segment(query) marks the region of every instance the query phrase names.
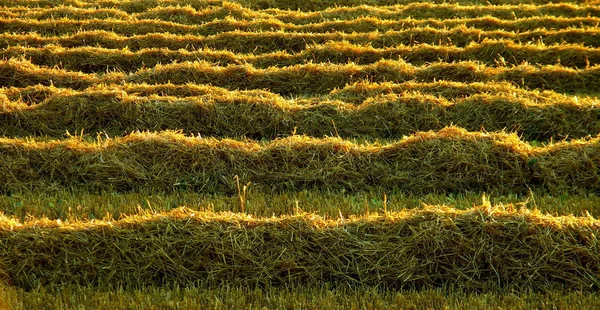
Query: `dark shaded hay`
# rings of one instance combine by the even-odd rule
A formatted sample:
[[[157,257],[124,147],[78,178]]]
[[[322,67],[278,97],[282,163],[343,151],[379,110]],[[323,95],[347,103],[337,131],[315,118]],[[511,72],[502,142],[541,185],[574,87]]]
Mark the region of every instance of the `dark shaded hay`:
[[[494,6],[468,5],[459,6],[453,3],[436,4],[430,3],[413,3],[406,5],[380,6],[371,6],[365,5],[346,7],[336,7],[322,10],[318,12],[304,12],[273,9],[266,10],[248,9],[237,3],[225,1],[221,4],[196,9],[188,5],[184,7],[176,6],[155,7],[143,12],[129,14],[125,11],[114,8],[80,8],[72,6],[58,6],[51,8],[9,7],[0,12],[0,16],[10,18],[33,19],[58,19],[62,18],[75,19],[98,19],[109,18],[125,20],[146,19],[157,19],[185,24],[198,24],[228,17],[249,20],[262,17],[271,17],[288,23],[299,24],[315,23],[334,20],[346,20],[369,16],[376,16],[382,19],[398,19],[410,17],[414,19],[439,18],[450,16],[457,18],[473,18],[487,16],[511,20],[516,16],[520,18],[541,16],[582,17],[600,15],[600,9],[595,6],[581,6],[563,3],[557,4],[530,5],[526,4]]]
[[[144,213],[115,221],[102,221],[63,223],[41,219],[32,219],[23,224],[5,217],[0,218],[0,258],[5,272],[18,287],[30,289],[41,285],[48,288],[68,284],[98,287],[120,285],[132,288],[154,285],[189,285],[197,282],[215,285],[279,286],[326,283],[399,289],[449,287],[465,291],[491,291],[516,287],[523,291],[541,291],[559,289],[597,290],[600,286],[600,248],[597,237],[600,230],[600,223],[592,217],[554,217],[531,211],[485,205],[462,211],[440,206],[388,214],[351,217],[347,219],[327,220],[313,214],[301,213],[292,216],[257,218],[241,214],[202,212],[182,208],[166,213]]]
[[[127,49],[111,49],[92,47],[63,48],[59,46],[33,47],[11,47],[0,51],[1,58],[24,57],[35,65],[55,67],[88,73],[110,71],[133,72],[141,68],[176,62],[193,61],[204,61],[223,66],[231,64],[249,64],[257,68],[280,67],[310,63],[324,63],[345,64],[351,62],[358,64],[372,64],[384,59],[392,60],[400,59],[417,66],[439,61],[450,63],[471,60],[492,66],[501,61],[503,66],[518,65],[527,62],[539,65],[550,65],[560,63],[563,67],[584,68],[600,64],[600,49],[568,44],[549,46],[541,44],[535,45],[531,44],[523,45],[508,41],[485,40],[481,43],[473,43],[464,48],[445,46],[422,45],[416,46],[401,46],[379,49],[368,46],[351,44],[347,42],[333,42],[308,46],[299,53],[276,52],[265,54],[238,54],[228,51],[205,49],[195,51],[173,50],[166,48],[158,48],[142,49],[134,52]]]
[[[173,50],[185,49],[191,52],[203,47],[240,53],[265,53],[281,51],[299,52],[312,44],[323,44],[333,41],[344,41],[359,45],[370,45],[376,48],[388,48],[402,44],[412,46],[423,44],[464,47],[474,42],[481,43],[484,39],[497,40],[509,40],[515,42],[537,44],[542,37],[546,45],[559,44],[581,44],[588,47],[600,47],[600,31],[597,27],[558,29],[539,29],[523,31],[518,33],[500,30],[488,31],[462,26],[446,29],[437,29],[429,27],[419,27],[396,31],[357,33],[342,33],[338,32],[320,33],[289,33],[273,31],[256,32],[232,31],[209,36],[187,35],[180,35],[165,33],[125,36],[111,32],[95,30],[81,31],[71,35],[53,36],[45,36],[35,33],[20,34],[0,33],[0,47],[5,48],[12,46],[42,47],[51,44],[62,46],[66,48],[89,46],[118,49],[128,48],[134,52],[144,48],[167,48]]]
[[[101,30],[128,36],[161,32],[167,32],[175,34],[214,35],[220,33],[237,30],[256,32],[269,31],[302,32],[308,33],[333,31],[349,33],[377,31],[381,32],[402,30],[415,27],[430,27],[440,29],[444,29],[462,26],[483,30],[526,31],[533,29],[556,29],[597,27],[600,22],[600,17],[564,17],[543,16],[508,20],[490,17],[435,19],[392,19],[386,20],[375,17],[365,17],[349,20],[338,20],[298,25],[283,22],[271,17],[253,19],[248,21],[231,18],[219,19],[196,25],[189,25],[153,19],[130,20],[110,19],[75,20],[69,19],[41,20],[10,18],[0,18],[0,32],[11,32],[15,33],[36,32],[45,35],[64,35],[76,33],[80,31]]]
[[[120,136],[133,131],[179,130],[204,136],[237,138],[270,139],[297,134],[318,137],[329,136],[397,139],[418,131],[438,130],[453,124],[471,131],[485,130],[492,131],[510,130],[516,132],[525,140],[543,140],[586,137],[600,133],[600,108],[596,99],[571,97],[549,92],[530,92],[503,84],[473,84],[439,82],[435,83],[371,84],[356,84],[335,92],[330,97],[350,100],[350,103],[323,97],[288,100],[267,91],[228,91],[221,88],[190,84],[186,85],[162,84],[156,85],[132,84],[99,86],[79,92],[49,87],[29,87],[22,90],[10,89],[5,91],[7,97],[17,101],[7,101],[0,110],[0,130],[5,136],[18,137],[41,135],[63,138],[66,132],[95,134],[99,132],[113,136]],[[451,100],[424,94],[410,89],[448,95]],[[30,106],[45,97],[49,97],[37,105]],[[351,103],[364,99],[359,106]],[[480,93],[487,90],[490,94]]]
[[[160,7],[169,6],[189,6],[197,10],[203,9],[211,5],[221,5],[227,1],[219,0],[128,0],[124,1],[114,0],[1,0],[0,5],[7,7],[16,7],[20,6],[37,7],[53,7],[61,5],[82,8],[96,7],[99,8],[116,8],[131,13],[138,13]],[[330,0],[314,2],[293,2],[282,0],[262,0],[258,1],[240,0],[229,1],[253,9],[264,9],[273,8],[309,11],[312,10],[323,10],[329,8],[341,6],[348,6],[357,5],[353,0],[334,1]],[[364,0],[360,3],[367,5],[379,5],[412,4],[416,1],[410,0]],[[591,5],[598,3],[598,0],[565,0],[560,3],[584,4]],[[466,5],[481,4],[476,0],[459,0],[451,2],[461,5]],[[494,3],[498,5],[509,4],[517,5],[522,3],[522,1],[514,0],[501,0]],[[546,0],[529,0],[529,4],[545,5],[553,2]],[[437,4],[446,4],[448,0],[426,0],[418,2]]]
[[[0,164],[0,190],[5,191],[18,191],[38,189],[76,188],[86,190],[112,190],[123,191],[145,189],[165,190],[190,189],[198,191],[236,193],[235,178],[236,174],[244,183],[252,182],[258,187],[287,190],[318,187],[334,189],[363,190],[378,187],[415,193],[479,191],[495,191],[501,193],[521,193],[538,188],[554,192],[598,191],[600,185],[596,182],[588,182],[588,176],[598,172],[584,165],[597,163],[599,150],[598,139],[578,140],[560,144],[566,153],[554,153],[555,146],[534,148],[520,140],[516,135],[472,133],[454,127],[435,132],[420,133],[390,145],[358,145],[336,138],[318,139],[296,136],[275,140],[267,144],[189,137],[171,132],[133,134],[123,138],[104,140],[94,143],[83,142],[78,137],[63,141],[41,142],[7,139],[1,139],[0,150],[3,160]],[[560,167],[552,169],[554,163],[561,163]]]
[[[363,80],[374,82],[402,82],[414,80],[424,82],[443,80],[466,82],[509,81],[533,89],[537,88],[562,92],[594,92],[600,89],[600,65],[582,69],[571,69],[558,65],[538,67],[526,64],[513,67],[490,67],[473,62],[465,62],[451,63],[439,62],[423,66],[415,66],[402,61],[383,60],[367,65],[347,64],[343,65],[329,64],[311,64],[290,66],[281,68],[273,67],[265,69],[257,69],[249,65],[232,65],[225,67],[220,67],[204,62],[159,65],[150,69],[140,70],[125,77],[126,82],[135,83],[163,83],[167,81],[177,84],[194,83],[208,83],[212,85],[232,89],[267,89],[275,93],[287,95],[292,94],[325,94],[336,88],[341,88],[348,84]]]
[[[387,82],[375,83],[367,81],[359,81],[338,89],[332,90],[328,96],[328,98],[359,105],[369,98],[393,94],[421,93],[425,95],[430,95],[455,101],[476,95],[509,95],[516,99],[522,99],[538,104],[551,104],[555,102],[563,102],[575,100],[574,97],[552,91],[544,90],[531,90],[520,87],[512,83],[501,81],[497,82],[491,81],[483,83],[479,82],[468,83],[452,81],[418,82],[412,81],[400,83]],[[596,98],[582,97],[578,95],[577,100],[583,103],[593,103]]]

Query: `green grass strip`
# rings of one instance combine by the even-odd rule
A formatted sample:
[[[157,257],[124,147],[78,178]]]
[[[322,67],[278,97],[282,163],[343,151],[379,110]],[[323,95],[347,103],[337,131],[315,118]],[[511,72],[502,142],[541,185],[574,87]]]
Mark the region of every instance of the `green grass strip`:
[[[481,191],[495,191],[505,193],[525,193],[532,188],[557,193],[597,192],[600,188],[600,179],[597,166],[600,159],[598,139],[576,140],[535,147],[521,141],[516,135],[472,133],[456,128],[447,128],[437,132],[419,133],[389,145],[360,145],[336,138],[318,139],[295,136],[266,143],[246,142],[197,137],[186,137],[172,132],[156,133],[138,133],[121,138],[102,140],[92,143],[76,138],[61,141],[41,142],[33,140],[1,139],[0,188],[4,193],[36,189],[55,189],[112,190],[123,191],[149,189],[170,191],[180,189],[210,192],[237,193],[236,176],[245,184],[250,181],[258,188],[284,189],[289,190],[320,187],[326,189],[369,190],[377,187],[414,193]]]
[[[166,214],[145,212],[116,221],[102,221],[65,223],[43,219],[31,219],[24,223],[5,217],[0,217],[0,272],[5,282],[26,289],[42,286],[49,287],[68,284],[103,287],[122,286],[133,288],[151,285],[186,285],[197,283],[212,285],[234,284],[252,287],[330,283],[336,285],[361,286],[400,289],[452,287],[468,291],[492,291],[514,288],[524,291],[543,291],[559,289],[596,290],[600,287],[600,248],[598,241],[600,222],[592,217],[554,217],[531,211],[494,207],[487,205],[461,211],[452,208],[435,206],[417,210],[345,218],[327,219],[300,211],[292,216],[257,218],[237,213],[212,213],[180,208]]]
[[[595,309],[600,307],[600,295],[592,293],[556,291],[544,293],[521,292],[505,293],[467,294],[447,290],[395,291],[374,290],[370,288],[361,288],[343,289],[324,286],[310,287],[303,286],[287,288],[270,287],[266,289],[261,289],[224,285],[219,287],[209,288],[200,287],[172,288],[151,287],[138,290],[129,290],[115,289],[100,291],[94,288],[75,286],[62,287],[58,290],[38,288],[28,292],[21,289],[12,288],[0,289],[0,307],[18,310],[23,309],[65,309],[80,308],[106,310],[127,310],[140,308],[154,310],[175,309],[179,308],[214,309],[337,309],[343,310],[352,309],[467,309],[485,310],[490,308],[526,310],[531,309],[571,309]]]

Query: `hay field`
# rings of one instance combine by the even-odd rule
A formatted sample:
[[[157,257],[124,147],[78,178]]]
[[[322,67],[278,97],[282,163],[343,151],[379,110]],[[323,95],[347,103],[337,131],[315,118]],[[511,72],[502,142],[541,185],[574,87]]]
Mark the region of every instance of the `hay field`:
[[[298,1],[280,0],[0,0],[0,309],[69,308],[126,309],[236,308],[457,309],[600,308],[600,16],[600,2],[595,0],[531,1],[345,0]]]

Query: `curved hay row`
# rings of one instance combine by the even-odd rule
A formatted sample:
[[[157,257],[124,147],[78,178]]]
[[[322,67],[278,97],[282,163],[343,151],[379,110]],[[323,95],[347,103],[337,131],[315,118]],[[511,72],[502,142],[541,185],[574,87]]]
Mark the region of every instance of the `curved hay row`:
[[[418,131],[437,130],[453,125],[472,131],[485,130],[489,131],[512,130],[527,140],[540,140],[576,138],[600,134],[600,101],[589,99],[580,100],[573,97],[537,102],[532,98],[524,98],[502,93],[491,94],[477,94],[454,100],[436,97],[417,92],[387,95],[370,98],[358,106],[340,101],[315,98],[307,100],[285,100],[279,96],[270,96],[265,92],[232,92],[204,87],[196,87],[199,96],[186,98],[130,95],[118,87],[106,86],[103,90],[76,92],[65,90],[47,90],[56,94],[40,104],[29,106],[24,102],[5,101],[0,109],[0,131],[4,136],[21,137],[36,135],[63,137],[66,131],[92,133],[103,132],[115,137],[134,131],[181,130],[214,137],[247,137],[255,139],[272,139],[297,133],[317,137],[336,135],[345,138],[359,137],[395,139]],[[148,86],[148,91],[161,89]],[[40,89],[40,96],[45,94],[44,89]],[[29,94],[35,98],[32,88]]]
[[[212,35],[237,30],[257,32],[268,31],[303,32],[309,33],[318,32],[346,32],[344,33],[404,30],[417,27],[429,27],[443,29],[461,26],[476,28],[481,30],[526,31],[533,29],[555,29],[597,27],[600,22],[600,17],[559,17],[543,16],[510,20],[506,20],[490,17],[486,17],[458,19],[418,19],[384,20],[374,17],[367,17],[344,21],[331,21],[301,25],[295,25],[271,18],[261,18],[247,21],[228,18],[221,20],[216,20],[199,25],[188,25],[152,19],[129,21],[114,19],[72,20],[66,19],[44,20],[0,18],[0,32],[35,32],[45,35],[57,35],[72,34],[81,31],[99,30],[110,31],[123,35],[137,35],[160,32],[166,32],[177,34]]]
[[[584,105],[596,104],[598,98],[592,97],[578,96],[577,98],[552,91],[528,90],[508,82],[497,81],[467,83],[451,81],[417,82],[413,81],[398,83],[389,82],[375,83],[367,81],[360,81],[332,91],[325,97],[328,99],[341,101],[358,105],[371,98],[392,94],[420,93],[434,96],[452,101],[456,101],[475,95],[498,95],[503,96],[508,95],[517,100],[524,100],[535,104],[544,105],[559,102],[571,102],[576,101]],[[176,96],[176,90],[170,88],[168,84],[164,85],[125,84],[122,89],[129,93],[144,96],[159,92]],[[54,93],[43,86],[36,86],[31,89],[9,88],[5,90],[5,94],[13,101],[21,101],[25,93],[30,93],[37,97],[36,93]],[[171,85],[185,92],[193,88],[193,85]],[[42,95],[39,99],[48,98],[48,95]],[[101,85],[93,89],[102,89]],[[33,101],[34,104],[42,101]]]
[[[291,2],[287,0],[274,0],[266,1],[244,0],[225,1],[219,0],[109,0],[0,0],[0,6],[11,7],[17,7],[21,6],[36,7],[70,6],[82,8],[88,8],[92,7],[103,8],[117,8],[125,11],[129,13],[138,13],[160,7],[171,6],[189,6],[197,10],[203,9],[211,5],[222,5],[225,3],[238,3],[245,7],[250,8],[255,10],[260,9],[277,8],[285,10],[300,10],[304,11],[319,10],[342,6],[356,6],[355,0],[332,0],[313,2],[314,1]],[[431,3],[436,4],[447,4],[448,0],[385,0],[382,4],[382,0],[361,0],[361,4],[366,5],[375,6],[397,4]],[[564,0],[560,3],[569,3],[583,5],[593,5],[598,4],[598,0]],[[521,5],[523,1],[517,0],[499,0],[494,3],[498,5]],[[453,4],[464,5],[482,4],[476,0],[457,0],[452,2]],[[543,5],[553,3],[549,0],[529,0],[528,3]]]
[[[124,137],[91,143],[75,138],[61,141],[45,142],[0,138],[0,189],[4,192],[43,189],[113,190],[124,191],[145,189],[170,191],[183,188],[200,191],[234,193],[236,189],[234,176],[238,176],[244,182],[253,182],[258,188],[287,189],[318,188],[360,190],[378,187],[418,194],[438,192],[491,191],[506,193],[522,193],[530,189],[548,190],[553,193],[600,191],[598,168],[600,160],[600,142],[599,138],[558,143],[543,147],[533,147],[521,141],[516,135],[471,133],[455,128],[447,128],[437,132],[419,133],[391,145],[359,145],[339,139],[318,139],[296,136],[272,141],[267,144],[190,137],[172,133],[138,133]]]
[[[541,291],[553,289],[597,290],[600,284],[600,247],[597,241],[600,233],[600,221],[587,217],[554,217],[531,211],[486,206],[461,211],[441,206],[402,212],[337,219],[324,219],[314,214],[301,213],[291,216],[256,218],[242,214],[202,212],[181,208],[165,213],[143,213],[114,221],[102,221],[63,223],[35,218],[24,223],[0,216],[0,277],[16,286],[29,289],[42,285],[48,287],[69,284],[100,287],[117,286],[136,288],[152,285],[185,286],[198,282],[207,285],[242,285],[250,287],[304,285],[319,283],[396,289],[458,287],[469,292],[511,289]]]
[[[132,51],[128,49],[111,49],[92,47],[63,48],[59,46],[35,47],[11,47],[0,50],[0,57],[5,59],[23,57],[37,65],[62,68],[73,71],[80,71],[88,73],[114,70],[126,72],[131,72],[144,67],[153,67],[159,64],[190,61],[206,61],[222,66],[232,64],[250,64],[258,68],[291,66],[310,62],[342,64],[353,62],[357,64],[370,64],[385,59],[395,60],[400,59],[417,66],[438,61],[457,62],[470,60],[479,61],[488,65],[518,65],[526,62],[538,65],[550,65],[559,63],[564,67],[584,68],[600,64],[600,49],[568,44],[547,46],[543,44],[533,45],[524,45],[508,41],[485,40],[481,43],[473,43],[464,48],[445,46],[420,45],[416,46],[401,46],[381,49],[344,42],[333,42],[308,46],[299,53],[278,52],[265,54],[238,54],[222,50],[204,49],[195,51],[175,50],[164,48],[155,48]]]
[[[322,94],[360,80],[368,80],[372,82],[401,82],[414,80],[426,82],[438,80],[469,82],[507,81],[533,89],[546,89],[561,92],[571,92],[575,90],[581,93],[592,93],[600,89],[600,65],[584,69],[572,69],[559,66],[547,66],[539,67],[528,65],[521,65],[513,67],[489,67],[471,62],[447,63],[442,62],[424,66],[414,66],[405,62],[384,60],[368,65],[347,64],[343,65],[327,64],[314,64],[298,65],[281,68],[256,69],[247,65],[235,65],[224,67],[217,67],[204,62],[160,65],[150,69],[140,70],[125,77],[125,81],[133,83],[162,83],[166,80],[178,85],[193,82],[199,84],[210,84],[231,89],[266,89],[278,94]]]
[[[67,48],[93,46],[112,49],[128,49],[135,51],[146,48],[167,48],[173,50],[183,49],[193,51],[203,48],[226,50],[237,53],[265,53],[282,51],[293,52],[300,52],[312,44],[325,44],[331,41],[344,41],[358,45],[369,45],[375,48],[388,48],[400,45],[413,46],[419,44],[464,47],[472,43],[480,43],[487,39],[539,44],[541,38],[546,45],[561,44],[575,44],[595,48],[600,47],[600,28],[595,27],[578,29],[544,30],[531,30],[518,33],[500,30],[486,31],[472,28],[458,27],[445,30],[426,27],[419,27],[398,31],[357,33],[349,34],[337,32],[327,33],[311,33],[255,32],[235,31],[208,36],[182,35],[163,33],[153,33],[144,35],[122,36],[113,32],[99,31],[82,31],[72,35],[56,36],[44,36],[35,33],[21,34],[0,33],[0,48],[7,48],[14,46],[43,47],[50,44],[58,45]]]
[[[555,102],[577,102],[583,105],[595,104],[596,99],[588,97],[574,97],[550,91],[527,90],[507,82],[478,82],[468,83],[448,81],[418,82],[413,81],[398,83],[387,82],[377,83],[366,81],[359,81],[334,90],[325,95],[318,95],[302,98],[291,98],[289,102],[301,105],[308,105],[317,103],[321,101],[341,101],[348,104],[359,105],[368,99],[390,94],[420,93],[439,97],[453,101],[478,94],[501,95],[509,95],[518,100],[525,100],[535,104],[551,104]],[[120,84],[97,84],[85,89],[79,92],[117,91],[140,97],[159,96],[181,98],[204,96],[212,96],[233,98],[241,95],[272,99],[278,101],[285,99],[278,94],[263,90],[250,90],[246,91],[232,90],[205,84],[178,84],[166,83],[162,84],[130,83]],[[19,108],[23,105],[31,106],[39,104],[56,94],[67,94],[80,93],[70,89],[60,88],[53,86],[38,85],[20,88],[16,87],[0,88],[0,93],[13,103],[5,102],[4,111],[10,111],[14,108]]]
[[[223,68],[206,62],[180,63],[161,65],[148,69],[142,69],[127,75],[117,72],[100,75],[40,67],[23,60],[8,59],[0,62],[0,87],[26,87],[38,84],[77,89],[84,89],[93,85],[103,83],[107,84],[127,82],[138,83],[209,84],[230,89],[267,89],[272,92],[285,95],[302,94],[319,95],[361,80],[368,80],[372,82],[397,82],[414,81],[427,82],[441,80],[472,82],[507,81],[533,89],[543,89],[566,93],[576,90],[580,93],[596,93],[600,88],[600,65],[582,69],[571,69],[559,65],[538,67],[525,64],[512,67],[490,67],[472,62],[445,63],[441,62],[423,66],[414,66],[405,62],[384,60],[368,65],[344,64],[311,64],[258,69],[248,65],[230,65]]]
[[[583,17],[600,15],[600,7],[594,6],[566,4],[565,3],[555,4],[532,5],[528,4],[489,6],[473,5],[461,6],[453,4],[413,3],[406,5],[384,6],[371,6],[365,5],[346,7],[336,7],[314,12],[303,12],[274,9],[266,10],[253,10],[232,2],[225,2],[218,6],[210,6],[198,10],[191,7],[181,7],[173,6],[152,8],[147,11],[131,14],[116,8],[80,8],[69,6],[58,6],[50,8],[12,7],[6,8],[0,12],[0,17],[42,20],[63,18],[80,20],[91,19],[109,19],[129,20],[154,19],[192,25],[210,22],[216,19],[223,19],[227,17],[233,17],[237,19],[250,20],[258,18],[272,18],[296,25],[337,20],[347,20],[370,16],[376,16],[383,20],[411,18],[416,19],[438,18],[449,16],[456,18],[474,18],[488,16],[508,20],[541,16]]]

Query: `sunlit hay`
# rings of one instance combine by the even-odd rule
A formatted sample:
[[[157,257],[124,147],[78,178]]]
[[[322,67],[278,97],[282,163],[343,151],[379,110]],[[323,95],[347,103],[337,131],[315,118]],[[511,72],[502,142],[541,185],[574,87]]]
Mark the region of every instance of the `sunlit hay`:
[[[258,18],[268,18],[269,15],[259,11],[255,11],[244,7],[237,3],[224,1],[220,6],[210,6],[201,10],[197,10],[189,5],[183,7],[179,6],[159,7],[153,8],[147,11],[135,14],[133,15],[139,19],[155,19],[174,22],[184,24],[199,24],[212,21],[216,19],[223,19],[230,17],[240,20],[252,20]]]
[[[486,6],[474,5],[464,5],[458,6],[454,4],[412,3],[407,5],[375,6],[364,5],[348,7],[334,7],[315,12],[307,12],[283,10],[279,9],[253,10],[244,7],[238,3],[223,1],[224,2],[196,9],[189,3],[164,3],[169,6],[147,7],[146,11],[129,14],[125,11],[115,8],[120,6],[121,2],[110,8],[103,8],[103,3],[99,2],[100,8],[82,7],[74,7],[72,3],[68,6],[61,5],[51,8],[11,7],[2,12],[4,17],[40,19],[55,19],[59,18],[80,19],[108,18],[129,19],[157,19],[186,24],[196,24],[229,17],[248,20],[259,17],[272,17],[288,23],[299,24],[317,23],[326,21],[355,19],[365,16],[376,16],[382,19],[404,19],[409,17],[417,19],[438,18],[445,16],[452,16],[456,18],[473,18],[487,16],[510,20],[518,16],[522,18],[552,15],[557,16],[582,17],[599,15],[598,9],[590,6],[585,7],[567,4],[519,5]]]
[[[600,284],[600,249],[597,240],[600,224],[592,217],[554,217],[523,209],[517,211],[512,207],[486,205],[462,211],[439,205],[417,210],[334,219],[327,219],[308,213],[269,218],[253,217],[244,214],[203,212],[180,208],[167,213],[144,212],[115,221],[60,222],[33,218],[23,224],[4,217],[0,222],[0,231],[2,272],[17,286],[28,289],[39,286],[52,287],[68,284],[101,287],[118,285],[133,288],[151,285],[232,284],[255,286],[279,286],[323,283],[355,285],[397,289],[453,287],[459,290],[482,292],[513,288],[537,291],[556,289],[596,290]]]
[[[218,0],[128,0],[123,1],[113,0],[95,0],[91,1],[87,0],[1,0],[0,5],[8,7],[24,6],[37,7],[52,7],[60,5],[67,6],[72,6],[82,8],[92,7],[105,8],[117,8],[125,11],[129,13],[136,13],[150,10],[154,8],[168,6],[190,6],[197,10],[201,10],[211,5],[222,5],[226,1]],[[252,1],[244,0],[235,2],[253,10],[274,8],[287,10],[290,9],[294,11],[299,10],[303,11],[322,10],[335,7],[344,6],[353,6],[357,4],[351,0],[335,1],[329,0],[316,3],[291,3],[281,0],[272,0]],[[569,0],[561,1],[561,6],[569,3],[576,4],[594,4],[596,1]],[[522,2],[515,0],[504,0],[496,4],[499,5],[522,5]],[[380,0],[367,0],[361,2],[363,5],[378,6],[382,5]],[[408,0],[394,0],[393,4],[409,5],[414,3],[414,1]],[[452,3],[464,6],[473,4],[473,0],[460,0]],[[536,0],[528,2],[533,5],[548,5],[548,0]],[[448,1],[440,0],[428,1],[434,4],[446,4]]]
[[[53,19],[72,19],[76,20],[87,19],[100,19],[107,18],[125,20],[131,19],[131,16],[125,12],[112,8],[79,8],[71,6],[58,6],[51,8],[35,9],[30,7],[23,10],[23,11],[16,15],[12,15],[13,18],[30,19],[42,20]],[[16,11],[13,9],[8,9],[12,12]]]
[[[596,188],[600,183],[600,147],[599,138],[592,139],[569,143],[564,142],[555,144],[545,149],[538,149],[530,160],[530,164],[534,169],[534,177],[548,189],[555,192],[558,187],[565,186],[578,189],[588,188]],[[596,189],[594,193],[600,193],[600,190]]]
[[[352,0],[334,0],[320,1],[315,3],[311,2],[309,3],[291,2],[284,0],[262,0],[258,1],[242,0],[240,2],[246,6],[255,9],[279,8],[280,9],[296,11],[296,10],[307,11],[311,11],[324,10],[329,8],[342,7],[347,7],[356,6],[356,2]],[[382,5],[381,0],[365,0],[360,2],[361,4],[374,6]],[[451,3],[453,5],[473,5],[473,0],[458,0]],[[515,0],[503,0],[495,4],[510,4],[514,5],[523,4],[521,1]],[[396,4],[413,4],[415,1],[407,0],[396,0],[387,3]],[[535,0],[527,2],[529,4],[548,4],[548,0]],[[571,3],[575,4],[584,3],[590,3],[579,0],[565,0],[560,3]],[[449,2],[442,0],[432,0],[427,3],[444,4]]]
[[[350,103],[359,104],[369,98],[389,94],[422,93],[455,100],[479,94],[485,94],[496,95],[503,94],[511,96],[515,98],[524,98],[536,103],[546,103],[550,104],[559,101],[567,101],[573,97],[551,91],[529,90],[504,81],[495,82],[491,81],[483,83],[479,82],[467,83],[456,81],[419,82],[413,81],[398,83],[389,82],[375,83],[367,81],[358,81],[341,88],[332,90],[328,97]],[[596,101],[592,99],[580,96],[579,101],[592,103]]]
[[[125,35],[144,34],[160,32],[180,34],[213,35],[222,32],[237,30],[258,32],[267,31],[303,32],[307,33],[336,31],[350,33],[354,32],[387,31],[402,30],[413,27],[431,27],[441,29],[463,26],[477,28],[483,30],[524,31],[540,28],[571,28],[596,27],[600,21],[600,17],[563,17],[543,16],[510,20],[505,20],[489,17],[438,19],[419,19],[405,18],[400,24],[397,19],[384,20],[377,17],[363,17],[351,20],[339,20],[303,25],[297,25],[290,23],[286,23],[271,17],[253,19],[248,21],[227,17],[195,25],[190,25],[152,19],[127,20],[111,19],[74,20],[70,19],[42,20],[11,18],[0,18],[1,25],[0,29],[4,32],[36,32],[47,35],[62,35],[71,34],[83,30],[97,30],[112,31],[118,34]]]
[[[72,133],[83,131],[92,135],[100,131],[114,137],[138,130],[155,130],[177,129],[206,136],[269,139],[295,134],[301,134],[318,137],[335,135],[346,138],[359,137],[398,138],[418,131],[437,130],[453,124],[471,131],[483,129],[490,131],[512,130],[527,140],[542,140],[570,138],[579,138],[600,133],[600,124],[594,121],[598,116],[597,100],[589,98],[577,98],[554,93],[525,91],[505,83],[469,84],[450,82],[420,83],[409,82],[401,84],[386,83],[370,84],[359,83],[331,93],[333,98],[342,98],[351,102],[314,97],[310,99],[286,100],[278,95],[265,91],[231,91],[213,86],[190,84],[157,84],[95,85],[81,92],[58,88],[41,86],[6,89],[7,97],[13,99],[6,102],[1,129],[7,136],[23,136],[40,134],[62,138],[67,130]],[[415,90],[450,96],[450,98],[432,96]],[[367,98],[359,105],[351,104],[363,98]]]
[[[176,84],[195,83],[209,83],[214,86],[225,87],[231,89],[267,89],[273,92],[286,95],[293,94],[325,94],[336,88],[362,80],[368,80],[372,82],[404,82],[414,80],[425,82],[444,80],[467,82],[507,81],[520,84],[533,89],[553,90],[558,92],[593,91],[600,88],[600,69],[598,65],[583,69],[574,69],[556,65],[542,67],[525,64],[513,67],[493,67],[468,61],[455,63],[436,62],[429,65],[417,66],[401,61],[382,60],[375,63],[366,65],[348,64],[309,64],[261,69],[248,65],[215,66],[207,62],[192,62],[163,65],[158,65],[153,68],[140,70],[126,77],[126,82],[135,83],[160,83],[166,81]]]
[[[224,1],[220,0],[127,0],[123,1],[117,0],[95,0],[91,1],[87,0],[38,0],[26,1],[18,0],[14,1],[10,0],[2,0],[0,4],[7,7],[23,6],[47,8],[58,6],[72,6],[78,8],[116,8],[129,13],[136,13],[146,11],[156,7],[167,6],[174,6],[179,5],[184,6],[189,5],[196,9],[201,9],[211,5],[218,5]]]
[[[18,87],[25,87],[40,84],[49,86],[50,85],[61,87],[83,88],[98,82],[99,79],[95,76],[86,74],[58,69],[43,68],[32,64],[29,61],[14,59],[0,61],[0,86],[7,87],[13,86]]]
[[[413,46],[423,44],[464,47],[473,42],[481,43],[484,39],[497,40],[508,40],[522,44],[538,44],[540,36],[544,38],[543,42],[548,45],[557,44],[581,44],[588,47],[598,47],[600,41],[596,40],[599,29],[594,27],[547,30],[529,30],[517,32],[498,30],[488,31],[460,26],[447,29],[437,29],[429,27],[422,27],[393,31],[382,32],[350,33],[331,32],[327,33],[292,33],[272,31],[250,32],[236,30],[208,36],[202,36],[190,34],[180,35],[164,33],[136,34],[129,37],[112,32],[96,30],[79,31],[73,35],[45,36],[34,33],[20,34],[0,33],[0,46],[4,48],[19,45],[34,47],[42,47],[49,44],[59,45],[65,47],[94,46],[118,49],[128,48],[133,51],[145,48],[168,48],[173,50],[184,49],[192,51],[203,48],[221,49],[239,53],[265,53],[282,51],[299,52],[311,44],[324,44],[331,41],[344,41],[359,45],[371,45],[376,48],[390,48],[401,44]]]
[[[305,12],[292,10],[270,9],[261,11],[272,15],[276,18],[288,23],[301,24],[314,23],[332,20],[345,20],[354,19],[365,16],[376,16],[382,19],[398,19],[411,17],[417,19],[438,18],[448,16],[456,18],[472,18],[486,16],[490,16],[503,19],[514,19],[516,15],[521,18],[550,15],[558,16],[581,17],[598,15],[598,7],[582,6],[564,3],[556,4],[551,3],[539,5],[522,4],[516,5],[495,5],[491,6],[473,5],[457,5],[453,3],[445,3],[439,4],[423,2],[416,2],[403,5],[379,5],[375,6],[362,4],[342,7],[331,7],[319,11]]]
[[[521,193],[531,189],[552,187],[554,192],[567,192],[598,191],[598,182],[588,182],[595,170],[583,171],[585,165],[595,162],[589,159],[589,151],[597,148],[597,139],[565,142],[573,151],[566,153],[554,153],[555,146],[535,148],[523,142],[515,135],[501,134],[471,133],[459,128],[447,128],[437,132],[422,132],[390,145],[361,145],[335,138],[319,139],[297,136],[276,140],[267,144],[185,136],[171,132],[159,133],[138,133],[119,138],[90,143],[74,138],[62,141],[38,142],[34,140],[2,139],[1,147],[3,160],[0,164],[0,187],[4,192],[13,191],[71,188],[83,190],[108,190],[125,191],[147,189],[171,191],[181,188],[210,192],[232,193],[236,191],[235,176],[244,182],[252,182],[258,187],[278,189],[328,188],[332,189],[363,190],[379,187],[415,194],[474,191],[491,191]],[[577,169],[558,167],[552,165],[569,160],[572,167],[581,167],[581,179]],[[559,182],[565,178],[576,179],[571,182]]]
[[[39,84],[32,86],[27,86],[22,88],[16,87],[12,87],[4,88],[0,89],[0,93],[6,95],[8,99],[14,102],[20,102],[24,103],[29,106],[39,104],[43,102],[49,98],[53,95],[59,93],[66,94],[71,92],[71,90],[67,88],[59,88],[52,85],[48,86]]]

